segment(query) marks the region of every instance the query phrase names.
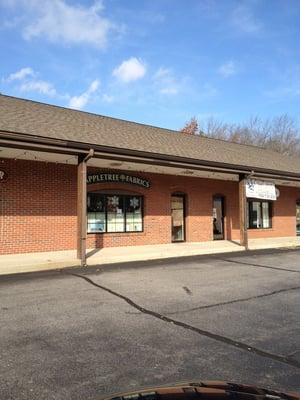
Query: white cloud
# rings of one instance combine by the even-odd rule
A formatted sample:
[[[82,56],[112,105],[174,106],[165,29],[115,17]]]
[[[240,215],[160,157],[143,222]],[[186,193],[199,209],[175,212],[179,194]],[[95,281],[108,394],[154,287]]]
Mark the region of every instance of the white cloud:
[[[91,97],[91,95],[97,91],[100,85],[100,81],[98,80],[94,80],[90,85],[88,89],[80,95],[78,96],[74,96],[70,98],[69,105],[70,108],[78,109],[82,109],[87,104]]]
[[[163,67],[160,67],[156,72],[153,77],[154,82],[159,89],[158,88],[159,92],[160,93],[164,95],[174,95],[178,94],[181,85],[178,81],[174,76],[171,70]]]
[[[218,73],[225,78],[227,78],[231,76],[236,74],[237,73],[237,69],[235,63],[232,61],[227,61],[218,68]]]
[[[276,89],[268,90],[264,91],[263,94],[268,97],[275,100],[285,100],[288,98],[292,98],[300,96],[300,84],[298,83],[294,83],[293,85],[280,87],[274,88]]]
[[[171,73],[170,69],[164,68],[165,67],[160,67],[156,72],[153,77],[156,80],[165,79],[163,78],[168,78],[171,74]]]
[[[160,89],[160,93],[162,94],[171,95],[176,95],[178,92],[178,88],[173,86],[174,87],[167,87]]]
[[[114,69],[112,74],[121,81],[127,83],[133,81],[135,81],[144,77],[146,73],[146,67],[144,63],[140,60],[135,57],[132,57],[127,60],[123,61],[118,67]]]
[[[111,31],[121,30],[107,18],[103,16],[103,8],[102,1],[96,1],[92,6],[80,5],[62,0],[20,0],[15,4],[15,8],[23,7],[24,20],[23,27],[23,37],[28,40],[37,37],[44,37],[50,41],[55,43],[78,44],[89,44],[103,49],[107,45],[108,36]]]
[[[17,88],[22,92],[37,92],[41,94],[49,96],[53,96],[57,95],[56,89],[54,87],[51,83],[44,80],[40,80],[35,78],[37,74],[32,68],[28,67],[24,67],[18,71],[9,75],[6,79],[2,79],[6,82],[12,82],[19,81],[21,85]]]
[[[114,96],[106,94],[103,94],[102,99],[105,103],[112,103],[114,100]]]
[[[34,72],[32,68],[28,67],[25,67],[21,69],[14,73],[12,73],[5,79],[3,79],[7,82],[11,82],[17,80],[22,80],[28,77],[29,76],[34,76]]]
[[[232,17],[232,21],[233,25],[241,31],[245,33],[252,34],[258,33],[262,28],[262,23],[256,18],[255,17],[252,10],[248,7],[242,4],[240,4],[233,10]]]
[[[22,83],[20,87],[20,90],[24,92],[38,92],[38,93],[50,96],[54,96],[57,94],[56,90],[52,84],[46,81],[40,80],[29,80],[29,81]]]

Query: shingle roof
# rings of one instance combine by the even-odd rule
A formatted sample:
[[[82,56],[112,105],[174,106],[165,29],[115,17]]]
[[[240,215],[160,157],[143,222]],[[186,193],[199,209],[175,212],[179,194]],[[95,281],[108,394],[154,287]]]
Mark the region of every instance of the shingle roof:
[[[263,169],[267,169],[282,172],[300,174],[300,159],[281,155],[275,152],[256,147],[237,144],[225,141],[198,136],[189,135],[174,131],[89,113],[7,96],[0,95],[0,131],[19,133],[41,137],[59,139],[70,141],[145,152],[176,157],[183,157],[196,160]]]

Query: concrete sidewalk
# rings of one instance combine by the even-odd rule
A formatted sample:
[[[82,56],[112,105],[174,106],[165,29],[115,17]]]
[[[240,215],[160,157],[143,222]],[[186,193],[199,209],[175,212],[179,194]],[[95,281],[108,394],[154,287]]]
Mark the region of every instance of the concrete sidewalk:
[[[89,266],[98,265],[103,265],[116,263],[140,261],[180,257],[243,251],[243,247],[240,246],[238,242],[228,241],[209,241],[205,242],[193,242],[175,243],[156,245],[135,246],[125,247],[115,247],[100,249],[88,250],[88,256],[87,263]],[[46,252],[22,254],[4,255],[0,255],[0,275],[18,273],[56,269],[80,265],[79,261],[76,257],[76,251],[71,250],[66,251]],[[284,238],[252,239],[248,242],[250,250],[266,249],[273,248],[291,248],[300,246],[300,237],[286,237]]]

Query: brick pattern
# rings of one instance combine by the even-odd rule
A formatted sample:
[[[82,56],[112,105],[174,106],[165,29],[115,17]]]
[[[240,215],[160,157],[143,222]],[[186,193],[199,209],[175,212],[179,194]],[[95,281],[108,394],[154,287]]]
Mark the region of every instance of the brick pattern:
[[[0,168],[5,170],[8,175],[7,181],[0,184],[0,254],[61,250],[75,248],[76,242],[76,167],[59,164],[4,159],[0,161]]]
[[[0,159],[0,169],[4,169],[8,175],[8,180],[0,184],[0,254],[76,249],[76,193],[77,189],[76,166],[20,160]],[[88,234],[87,248],[171,243],[171,193],[182,192],[186,194],[186,240],[193,242],[212,240],[212,198],[216,193],[225,196],[225,229],[226,239],[231,240],[239,239],[238,183],[188,177],[141,173],[151,181],[151,189],[146,189],[130,185],[106,183],[88,185],[88,191],[115,189],[117,191],[124,190],[144,195],[144,232],[122,233]],[[265,230],[249,230],[249,238],[291,236],[295,236],[295,207],[296,199],[300,199],[300,188],[280,187],[280,197],[274,204],[273,228]]]
[[[272,228],[268,229],[258,229],[248,230],[248,235],[250,239],[254,238],[294,236],[296,235],[296,203],[297,199],[300,199],[300,188],[285,187],[279,186],[280,194],[279,198],[273,203],[272,209]]]

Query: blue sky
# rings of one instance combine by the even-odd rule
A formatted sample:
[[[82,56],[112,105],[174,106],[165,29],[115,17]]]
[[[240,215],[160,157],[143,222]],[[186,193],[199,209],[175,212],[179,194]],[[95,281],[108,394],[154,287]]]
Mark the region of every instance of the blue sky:
[[[192,116],[204,119],[213,116],[224,121],[239,122],[256,115],[267,118],[287,112],[300,123],[300,2],[296,0],[252,0],[244,1],[222,0],[111,0],[94,1],[81,0],[0,0],[0,92],[6,94],[164,127],[178,129]]]

